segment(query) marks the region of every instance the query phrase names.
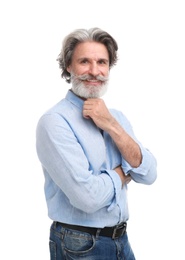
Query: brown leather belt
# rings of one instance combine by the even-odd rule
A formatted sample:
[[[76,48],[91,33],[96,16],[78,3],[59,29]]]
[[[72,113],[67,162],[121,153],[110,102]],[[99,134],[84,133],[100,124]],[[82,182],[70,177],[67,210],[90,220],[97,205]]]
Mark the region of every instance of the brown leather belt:
[[[101,236],[112,237],[110,238],[114,239],[121,237],[124,234],[126,233],[127,223],[125,222],[123,222],[115,226],[111,227],[99,228],[95,228],[82,226],[66,224],[67,223],[53,222],[57,225],[56,226],[60,225],[61,227],[70,229],[75,230],[76,230],[88,233],[92,235],[96,236],[96,234],[99,234]]]

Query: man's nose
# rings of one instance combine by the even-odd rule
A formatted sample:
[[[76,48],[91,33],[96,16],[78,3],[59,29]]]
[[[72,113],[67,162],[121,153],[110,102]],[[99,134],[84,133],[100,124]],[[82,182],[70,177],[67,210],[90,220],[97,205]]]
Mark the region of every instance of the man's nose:
[[[97,63],[92,63],[90,66],[89,71],[91,75],[96,76],[100,74],[100,72],[99,67]]]

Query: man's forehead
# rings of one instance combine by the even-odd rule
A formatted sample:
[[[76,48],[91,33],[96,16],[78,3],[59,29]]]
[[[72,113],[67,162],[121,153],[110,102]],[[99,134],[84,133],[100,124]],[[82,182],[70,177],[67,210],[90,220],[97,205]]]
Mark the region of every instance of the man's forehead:
[[[76,47],[74,51],[74,56],[75,56],[79,58],[89,58],[96,57],[96,59],[108,59],[108,52],[106,46],[104,44],[96,42],[82,42],[84,43],[79,43]]]

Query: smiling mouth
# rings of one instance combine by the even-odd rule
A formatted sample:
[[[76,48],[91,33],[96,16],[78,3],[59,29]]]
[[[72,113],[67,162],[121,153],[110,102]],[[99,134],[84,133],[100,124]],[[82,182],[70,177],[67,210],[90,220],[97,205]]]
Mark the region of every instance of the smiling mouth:
[[[85,81],[87,85],[92,85],[96,86],[97,85],[101,85],[102,83],[102,81],[98,80],[93,79],[95,80],[90,79],[92,80],[88,79],[84,81],[84,83]]]
[[[98,80],[88,79],[87,80],[87,81],[92,82],[98,82]]]

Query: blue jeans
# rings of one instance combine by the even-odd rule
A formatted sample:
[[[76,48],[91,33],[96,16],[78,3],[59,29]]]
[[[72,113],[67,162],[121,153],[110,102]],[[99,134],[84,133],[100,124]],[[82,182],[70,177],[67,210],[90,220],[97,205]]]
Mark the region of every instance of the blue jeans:
[[[60,225],[56,225],[55,221],[51,226],[50,233],[50,240],[49,244],[50,248],[50,260],[77,260],[75,259],[82,260],[136,260],[128,240],[127,233],[126,233],[119,238],[113,239],[110,237],[101,236],[97,235],[95,236],[88,233],[70,229],[64,228]]]

